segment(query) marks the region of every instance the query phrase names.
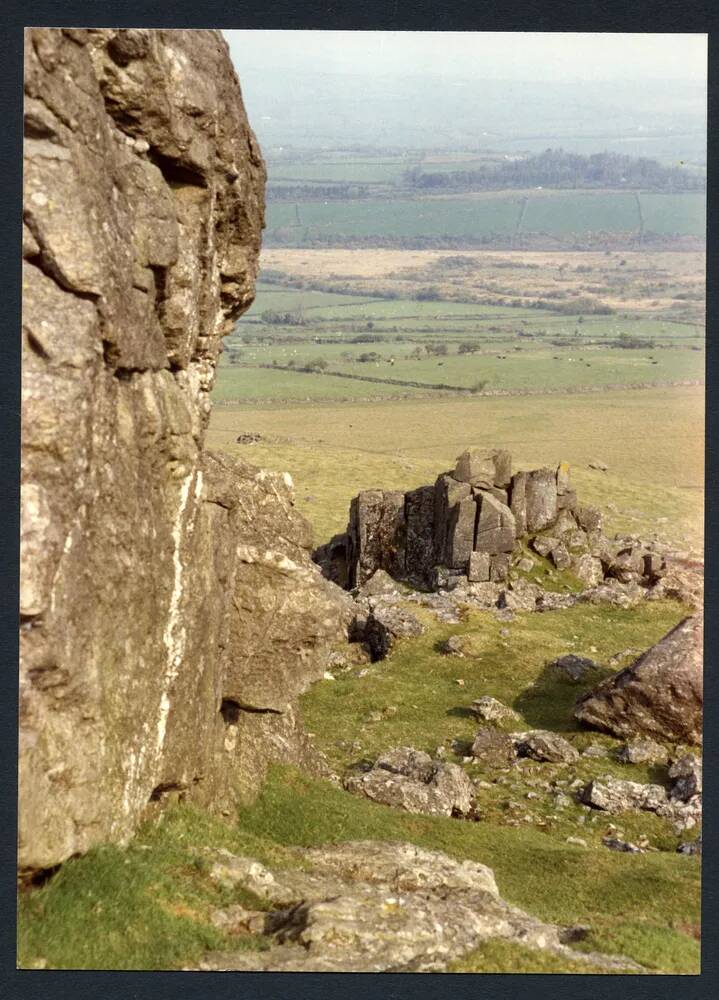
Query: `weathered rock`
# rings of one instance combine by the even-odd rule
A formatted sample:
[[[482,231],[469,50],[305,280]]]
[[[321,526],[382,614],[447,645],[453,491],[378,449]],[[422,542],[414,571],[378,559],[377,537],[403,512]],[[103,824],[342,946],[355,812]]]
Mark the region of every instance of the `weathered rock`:
[[[313,561],[319,565],[324,576],[342,588],[348,588],[350,585],[348,559],[349,538],[346,532],[332,536],[330,541],[315,549],[312,555]]]
[[[696,568],[688,568],[674,563],[667,566],[666,571],[651,588],[647,595],[649,599],[658,600],[669,599],[678,601],[698,611],[702,611],[704,598],[702,573]]]
[[[602,844],[609,849],[620,852],[637,854],[641,853],[645,853],[645,850],[631,842],[614,837],[603,837]]]
[[[513,710],[492,696],[485,695],[473,701],[470,707],[473,714],[479,719],[489,722],[515,721],[519,719],[519,715]]]
[[[516,562],[516,567],[520,572],[529,573],[534,568],[535,564],[531,558],[527,557],[523,557]]]
[[[566,740],[555,733],[547,731],[538,730],[532,732],[512,735],[518,757],[528,757],[534,760],[559,763],[570,763],[576,761],[579,757],[577,750]]]
[[[296,743],[295,716],[241,711],[251,684],[242,650],[258,638],[253,624],[240,622],[234,601],[252,599],[250,580],[282,585],[290,630],[255,643],[258,656],[303,663],[294,690],[312,676],[336,609],[309,558],[310,527],[291,511],[290,487],[241,463],[214,461],[202,451],[220,342],[253,298],[263,214],[264,165],[245,115],[238,81],[219,31],[33,29],[26,33],[25,256],[23,287],[23,541],[21,571],[20,776],[19,864],[22,871],[49,867],[104,840],[126,841],[142,817],[173,788],[181,795],[222,809],[235,798],[235,784],[252,785],[254,764]],[[269,687],[284,682],[280,668]]]
[[[558,514],[558,501],[556,475],[552,469],[542,468],[528,473],[525,488],[526,516],[526,530],[530,532],[541,531],[555,522]]]
[[[397,582],[384,569],[377,569],[358,589],[358,596],[363,597],[369,597],[386,596],[399,593]]]
[[[577,683],[584,681],[588,675],[598,670],[599,666],[596,662],[588,658],[582,657],[575,654],[566,654],[555,659],[548,664],[549,668],[572,682]]]
[[[630,810],[640,810],[655,811],[667,801],[667,793],[662,786],[654,784],[645,784],[619,779],[606,775],[589,782],[581,793],[581,800],[586,804],[610,813],[619,813]]]
[[[564,929],[543,923],[501,900],[492,870],[476,862],[458,861],[440,852],[422,849],[410,844],[363,841],[295,851],[297,868],[270,871],[252,859],[239,859],[239,866],[253,871],[252,884],[260,882],[274,909],[265,915],[263,930],[269,948],[209,954],[198,964],[201,970],[300,972],[408,972],[443,971],[451,959],[462,957],[492,939],[505,940],[612,971],[640,971],[640,967],[628,959],[575,951],[565,944],[586,932],[579,928]]]
[[[463,636],[459,635],[454,635],[449,637],[441,646],[441,652],[447,655],[451,655],[463,658],[465,655],[465,641]]]
[[[351,587],[361,586],[378,569],[384,569],[397,580],[405,576],[405,558],[406,530],[404,494],[396,491],[368,490],[361,493],[351,501],[348,534],[350,541],[348,552],[349,578]]]
[[[452,509],[459,502],[472,496],[471,486],[467,483],[460,483],[448,474],[441,474],[435,482],[435,507],[434,520],[435,542],[434,546],[435,558],[435,564],[439,566],[450,566],[448,544],[448,535]]]
[[[399,638],[416,637],[424,633],[424,627],[412,613],[400,607],[378,600],[371,609],[366,622],[363,639],[368,647],[373,661],[381,660],[388,654],[395,640]]]
[[[550,557],[555,567],[559,570],[567,569],[571,565],[572,559],[566,546],[561,542],[560,542],[550,551]]]
[[[474,547],[477,552],[496,553],[512,552],[516,541],[516,526],[514,516],[509,508],[487,492],[481,492],[476,498],[478,509],[478,514]]]
[[[608,471],[608,466],[604,462],[596,458],[589,461],[588,466],[591,469],[604,472]]]
[[[372,769],[360,775],[349,775],[343,782],[345,789],[351,792],[364,795],[374,801],[410,812],[432,815],[459,816],[469,814],[473,807],[473,786],[460,767],[454,764],[433,761],[429,755],[411,748],[399,747],[386,752],[378,758]]]
[[[580,581],[590,587],[596,586],[602,582],[604,578],[604,574],[601,561],[587,552],[575,557],[571,561],[571,571]]]
[[[621,737],[644,735],[664,741],[698,744],[701,740],[703,697],[702,674],[702,616],[698,615],[684,620],[628,667],[599,685],[577,701],[574,716],[584,724]]]
[[[519,536],[525,535],[527,531],[527,519],[526,492],[528,472],[518,472],[512,478],[509,492],[510,496],[510,508],[515,518],[516,531]]]
[[[434,513],[435,503],[435,488],[431,486],[424,486],[405,494],[406,539],[405,548],[405,575],[408,580],[417,585],[422,586],[431,585],[432,570],[435,563]]]
[[[506,450],[493,450],[467,449],[459,456],[453,474],[453,478],[460,482],[468,483],[473,486],[488,489],[492,487],[505,488],[511,483],[511,455]]]
[[[621,748],[617,754],[617,760],[623,763],[636,764],[648,763],[652,764],[667,763],[668,755],[666,748],[652,739],[643,739],[639,738],[631,741]]]
[[[630,546],[619,551],[610,564],[607,571],[608,575],[617,579],[621,582],[626,583],[639,579],[643,574],[646,552],[641,548],[634,546]]]
[[[510,557],[508,553],[499,553],[491,555],[490,564],[490,581],[494,583],[501,583],[507,580],[510,566]]]
[[[702,853],[702,835],[700,834],[695,840],[683,843],[677,848],[677,852],[688,856],[701,855]]]
[[[674,800],[687,802],[693,797],[702,793],[702,760],[695,755],[686,754],[673,763],[668,772],[670,782],[669,797]]]
[[[446,562],[451,568],[465,570],[474,547],[475,525],[477,506],[473,498],[460,500],[450,509],[447,533],[446,552]]]
[[[532,540],[532,547],[540,556],[545,557],[549,556],[552,551],[559,545],[559,540],[555,537],[551,536],[539,535]]]
[[[492,768],[506,768],[511,766],[517,756],[513,741],[509,735],[493,727],[483,727],[478,730],[472,745],[471,754],[476,760]]]
[[[520,578],[513,581],[508,588],[501,591],[497,602],[499,607],[514,610],[524,610],[531,611],[536,609],[538,599],[543,592],[539,585]]]
[[[470,554],[468,564],[467,577],[468,581],[472,583],[490,581],[491,557],[489,552],[479,552],[475,551]]]
[[[601,512],[598,508],[591,506],[578,506],[574,513],[579,526],[587,532],[600,532],[603,524],[603,520]]]

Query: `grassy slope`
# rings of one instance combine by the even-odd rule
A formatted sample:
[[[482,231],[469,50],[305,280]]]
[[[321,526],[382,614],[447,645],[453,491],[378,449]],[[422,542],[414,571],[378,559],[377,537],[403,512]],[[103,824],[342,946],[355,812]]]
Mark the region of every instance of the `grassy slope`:
[[[277,866],[297,864],[285,846],[309,846],[352,839],[406,840],[491,866],[504,898],[542,918],[566,925],[581,923],[592,927],[581,948],[626,954],[658,973],[692,973],[698,971],[699,861],[675,854],[678,839],[666,822],[650,814],[629,814],[615,820],[630,840],[646,833],[657,853],[618,855],[600,844],[607,820],[573,803],[563,809],[525,795],[545,781],[565,782],[609,772],[639,780],[662,778],[660,772],[583,757],[576,766],[525,763],[500,776],[470,765],[469,774],[490,781],[479,793],[483,820],[477,823],[410,815],[368,802],[288,768],[275,768],[257,801],[240,809],[231,827],[186,807],[174,807],[156,826],[146,825],[127,849],[106,846],[67,863],[45,888],[21,895],[20,909],[20,965],[66,968],[177,968],[197,961],[205,949],[264,946],[258,938],[230,938],[210,926],[210,909],[238,902],[254,908],[262,905],[247,892],[219,888],[209,880],[204,847],[223,847]],[[546,659],[571,649],[591,653],[606,670],[608,657],[630,646],[648,646],[685,613],[679,604],[649,603],[634,611],[587,607],[542,615],[520,615],[507,627],[485,612],[471,615],[461,626],[432,626],[421,640],[404,643],[362,678],[351,672],[335,682],[321,682],[303,697],[305,724],[340,771],[361,757],[402,742],[430,750],[444,744],[449,760],[476,729],[465,707],[478,694],[492,694],[515,706],[528,726],[555,728],[581,747],[590,742],[617,745],[609,738],[576,731],[570,719],[571,706],[581,687],[556,679],[545,670]],[[455,963],[453,971],[514,972],[592,972],[592,968],[569,963],[498,941]],[[465,635],[469,656],[460,660],[437,653],[436,645],[451,632]],[[397,711],[371,723],[367,715],[393,705]],[[583,837],[586,847],[565,842],[571,835]],[[507,808],[509,799],[518,802],[518,812]]]

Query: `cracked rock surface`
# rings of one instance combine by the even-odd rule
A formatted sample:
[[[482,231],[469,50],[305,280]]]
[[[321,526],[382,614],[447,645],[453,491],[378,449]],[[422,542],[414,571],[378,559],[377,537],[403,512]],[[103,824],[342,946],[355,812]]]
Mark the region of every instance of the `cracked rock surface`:
[[[309,757],[292,700],[310,681],[322,676],[329,637],[341,636],[348,597],[322,577],[309,558],[313,538],[308,524],[294,509],[291,479],[203,450],[215,369],[224,336],[253,300],[264,208],[265,170],[224,40],[218,31],[32,29],[25,34],[25,102],[23,272],[22,488],[19,865],[22,872],[51,867],[99,842],[127,840],[143,817],[170,793],[222,810],[258,784],[268,760]]]
[[[566,946],[572,932],[540,921],[502,900],[491,869],[474,861],[458,861],[439,851],[425,850],[407,843],[349,842],[296,852],[305,870],[269,871],[254,861],[225,855],[220,861],[224,873],[234,871],[234,883],[248,887],[273,905],[268,913],[241,913],[240,926],[261,930],[270,947],[266,950],[207,954],[198,967],[205,971],[268,971],[403,972],[442,971],[452,959],[461,957],[490,939],[501,939],[615,971],[642,971],[636,963],[621,957],[578,952]]]

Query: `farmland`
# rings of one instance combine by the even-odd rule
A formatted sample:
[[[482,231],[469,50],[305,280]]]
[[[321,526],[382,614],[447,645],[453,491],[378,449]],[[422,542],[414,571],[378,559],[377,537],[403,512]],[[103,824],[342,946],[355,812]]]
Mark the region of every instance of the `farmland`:
[[[608,512],[610,530],[658,532],[685,548],[701,546],[703,377],[704,367],[703,255],[694,253],[636,251],[623,253],[355,250],[334,247],[322,250],[268,248],[264,253],[256,301],[227,340],[215,390],[209,444],[256,463],[289,470],[296,482],[299,507],[312,521],[318,542],[344,527],[349,499],[363,487],[408,488],[432,480],[468,443],[509,447],[521,465],[570,460],[578,486],[587,500],[616,507]],[[247,430],[261,435],[255,444],[237,444],[236,437]],[[605,474],[587,467],[596,456],[610,467]]]

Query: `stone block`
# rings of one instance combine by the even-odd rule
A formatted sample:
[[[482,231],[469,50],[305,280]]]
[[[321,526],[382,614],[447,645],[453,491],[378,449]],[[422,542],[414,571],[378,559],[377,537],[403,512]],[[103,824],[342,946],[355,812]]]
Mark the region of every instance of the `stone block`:
[[[490,566],[491,558],[489,553],[476,551],[471,553],[468,564],[467,577],[470,583],[490,581]]]

